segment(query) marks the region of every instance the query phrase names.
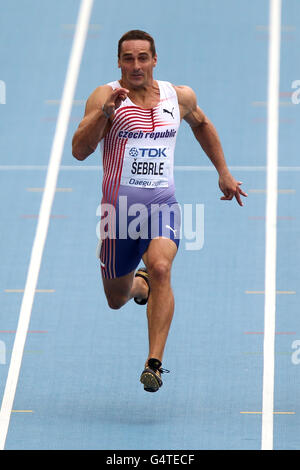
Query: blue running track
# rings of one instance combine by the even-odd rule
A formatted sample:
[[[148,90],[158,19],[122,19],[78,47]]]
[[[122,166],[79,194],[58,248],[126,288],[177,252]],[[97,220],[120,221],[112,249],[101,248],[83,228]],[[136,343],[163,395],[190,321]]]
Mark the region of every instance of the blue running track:
[[[105,2],[94,0],[69,123],[23,356],[5,442],[5,449],[120,449],[216,449],[261,450],[262,424],[265,254],[267,110],[269,25],[269,0],[192,0],[188,2],[152,1]],[[154,78],[191,86],[196,92],[199,104],[218,129],[229,167],[249,195],[242,208],[234,201],[220,201],[217,174],[185,123],[181,126],[176,148],[175,175],[177,200],[181,203],[204,208],[204,239],[200,250],[188,250],[188,239],[183,239],[174,263],[172,282],[176,303],[175,314],[165,352],[164,367],[171,370],[158,394],[144,393],[139,378],[148,350],[145,308],[130,302],[119,311],[109,310],[104,296],[95,250],[102,175],[100,152],[96,152],[81,164],[71,156],[71,139],[83,114],[86,99],[97,86],[119,78],[117,63],[117,41],[125,31],[138,28],[146,30],[156,38],[158,60]],[[0,243],[0,404],[4,394],[45,183],[50,154],[81,1],[0,0],[0,174],[1,220]],[[300,449],[300,327],[299,304],[300,227],[299,212],[300,175],[299,152],[300,100],[293,82],[300,79],[299,0],[282,0],[278,151],[278,182],[276,306],[273,449]]]

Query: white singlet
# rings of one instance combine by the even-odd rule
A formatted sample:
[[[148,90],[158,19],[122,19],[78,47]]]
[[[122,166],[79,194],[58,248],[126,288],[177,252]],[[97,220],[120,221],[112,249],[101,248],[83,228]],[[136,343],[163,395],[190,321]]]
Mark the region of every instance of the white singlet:
[[[146,203],[159,199],[167,199],[174,196],[174,178],[173,174],[175,145],[180,121],[180,113],[176,91],[171,83],[164,81],[157,81],[160,92],[160,101],[154,108],[144,109],[136,105],[127,97],[116,111],[110,131],[101,142],[101,147],[103,162],[103,200],[116,205],[119,194],[125,194]],[[114,89],[119,88],[121,84],[117,81],[107,83]],[[141,188],[149,190],[140,192]]]

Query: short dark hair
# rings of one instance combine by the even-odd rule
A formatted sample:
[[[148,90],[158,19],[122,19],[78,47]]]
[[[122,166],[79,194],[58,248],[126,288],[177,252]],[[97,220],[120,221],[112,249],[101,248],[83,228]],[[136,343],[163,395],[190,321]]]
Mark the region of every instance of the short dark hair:
[[[129,40],[145,40],[149,41],[150,45],[150,49],[153,57],[156,55],[156,51],[155,44],[154,40],[152,36],[146,32],[139,30],[133,30],[126,32],[120,39],[118,43],[118,58],[120,58],[121,52],[121,47],[123,42]]]

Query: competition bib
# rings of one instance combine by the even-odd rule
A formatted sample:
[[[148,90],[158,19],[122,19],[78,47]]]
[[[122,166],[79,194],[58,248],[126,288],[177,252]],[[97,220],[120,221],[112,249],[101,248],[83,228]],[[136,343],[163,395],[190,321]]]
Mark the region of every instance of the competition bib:
[[[168,182],[170,163],[169,155],[170,151],[169,147],[138,147],[126,146],[125,150],[121,181],[121,185],[136,187],[150,188],[163,187],[168,187]]]

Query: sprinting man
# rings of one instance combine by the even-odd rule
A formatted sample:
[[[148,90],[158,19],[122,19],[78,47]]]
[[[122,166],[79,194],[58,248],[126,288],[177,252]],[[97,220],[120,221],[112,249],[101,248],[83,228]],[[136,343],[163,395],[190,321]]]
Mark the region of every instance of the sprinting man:
[[[119,309],[133,298],[138,304],[147,305],[149,348],[148,356],[140,379],[146,391],[155,392],[162,386],[161,372],[167,372],[162,367],[163,355],[174,311],[174,298],[171,285],[171,268],[179,246],[180,218],[179,206],[176,200],[173,173],[173,158],[178,129],[182,119],[189,124],[195,137],[215,167],[219,177],[219,187],[223,193],[222,200],[236,199],[239,205],[244,205],[240,196],[247,196],[228,169],[216,129],[197,104],[195,92],[189,86],[175,86],[169,82],[154,80],[153,73],[158,60],[154,40],[148,33],[133,29],[122,36],[118,44],[118,66],[121,70],[121,79],[96,88],[87,100],[85,114],[73,137],[72,152],[76,159],[85,160],[101,144],[103,163],[101,245],[99,255],[104,290],[109,306],[113,309]],[[137,270],[141,259],[145,266]]]

